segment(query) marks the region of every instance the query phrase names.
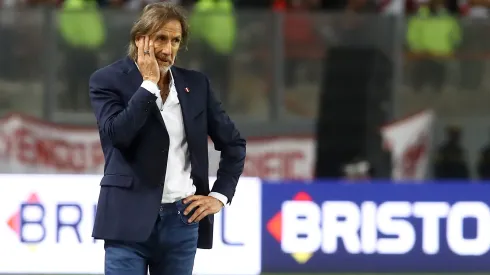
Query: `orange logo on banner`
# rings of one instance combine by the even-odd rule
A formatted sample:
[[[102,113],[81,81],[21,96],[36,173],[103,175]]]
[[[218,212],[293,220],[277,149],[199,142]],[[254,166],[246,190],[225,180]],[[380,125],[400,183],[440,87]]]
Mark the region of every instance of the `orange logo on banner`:
[[[282,213],[278,212],[268,221],[266,226],[267,230],[271,235],[274,239],[280,243],[282,239]],[[296,252],[291,254],[291,255],[298,263],[303,264],[307,262],[313,255],[313,253]],[[293,197],[292,201],[312,201],[310,195],[305,192],[299,192]]]

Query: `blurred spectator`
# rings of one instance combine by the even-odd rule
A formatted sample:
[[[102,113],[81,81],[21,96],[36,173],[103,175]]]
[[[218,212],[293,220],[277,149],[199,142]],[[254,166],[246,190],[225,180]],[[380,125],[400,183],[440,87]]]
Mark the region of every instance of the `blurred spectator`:
[[[398,14],[401,12],[406,13],[404,14],[410,15],[416,13],[418,9],[420,2],[424,3],[422,2],[425,0],[376,0],[377,4],[378,12],[386,14]]]
[[[463,42],[461,47],[462,59],[460,63],[461,83],[461,88],[465,90],[475,90],[479,88],[482,82],[485,69],[485,61],[480,58],[481,55],[490,49],[490,40],[481,38],[486,36],[490,30],[487,22],[484,20],[488,18],[489,13],[490,1],[488,0],[459,0],[461,13],[469,19],[463,20],[464,33]]]
[[[358,13],[367,12],[371,12],[373,13],[377,11],[377,4],[375,1],[371,0],[350,0],[346,1],[346,10],[351,11]]]
[[[270,8],[270,7],[273,2],[273,0],[234,0],[235,6],[238,9],[266,9]]]
[[[334,38],[329,41],[329,46],[331,47],[335,45],[339,46],[356,47],[356,48],[363,47],[368,48],[385,49],[389,53],[392,38],[388,31],[392,28],[387,25],[389,21],[388,17],[381,19],[375,15],[377,8],[373,3],[366,0],[349,0],[344,7],[343,13],[339,13],[335,21],[330,23],[332,27],[332,33],[335,33]]]
[[[490,1],[488,0],[458,0],[459,8],[460,11],[462,15],[467,16],[474,18],[488,18],[489,13]]]
[[[378,0],[377,3],[377,10],[379,13],[388,14],[398,14],[402,13],[406,11],[410,11],[413,9],[414,1],[412,0],[404,0],[406,1],[398,0]]]
[[[444,1],[446,9],[449,13],[456,16],[460,16],[461,15],[460,10],[460,3],[458,3],[462,0],[446,0]]]
[[[32,7],[44,5],[54,5],[60,0],[0,0],[0,8],[10,8],[27,7],[25,6]]]
[[[299,71],[304,68],[308,71],[316,67],[310,64],[310,63],[323,55],[324,48],[320,39],[319,31],[315,27],[315,16],[310,14],[320,8],[321,2],[317,0],[292,0],[288,1],[282,0],[276,0],[273,7],[276,12],[284,12],[283,28],[285,57],[285,84],[287,89],[293,87],[298,83]],[[316,74],[313,72],[309,72],[304,74],[308,82]]]
[[[17,6],[20,1],[18,0],[0,0],[0,8],[12,8],[16,6]]]
[[[61,107],[67,109],[78,110],[90,108],[90,103],[87,95],[88,87],[88,79],[93,71],[98,67],[97,55],[98,51],[103,45],[105,41],[105,28],[102,15],[100,13],[96,0],[67,0],[63,2],[59,16],[59,27],[62,40],[62,48],[64,51],[65,70],[64,70],[67,83],[66,89],[60,98]]]
[[[229,103],[228,101],[230,90],[230,86],[229,81],[231,77],[231,58],[234,48],[236,37],[236,20],[234,12],[234,8],[232,0],[198,0],[193,9],[191,17],[191,30],[193,33],[193,38],[201,41],[199,50],[199,54],[202,59],[201,66],[202,71],[208,76],[213,83],[213,85],[219,93],[221,101],[225,104]]]
[[[480,150],[480,156],[477,163],[477,171],[479,179],[484,180],[490,180],[490,139],[485,146]]]
[[[322,3],[322,8],[326,10],[334,12],[335,11],[341,10],[344,8],[345,4],[345,0],[323,0]]]
[[[434,167],[434,179],[470,179],[469,171],[466,159],[466,151],[461,144],[461,128],[454,126],[446,127],[446,140],[438,149],[436,153]]]
[[[407,33],[407,38],[409,50],[416,56],[417,60],[414,61],[412,71],[412,80],[413,88],[417,91],[421,90],[425,85],[430,85],[434,90],[439,91],[441,90],[446,78],[446,67],[444,59],[452,55],[461,39],[461,31],[457,19],[447,11],[445,4],[443,0],[429,0],[422,3],[416,14],[409,19]]]
[[[366,14],[372,13],[376,11],[376,7],[373,3],[366,0],[348,0],[344,8],[344,12],[341,21],[341,28],[342,44],[347,45],[360,45],[364,44],[360,41],[367,41],[371,40],[366,36],[376,36],[376,28],[372,28],[373,22],[372,17],[366,16]]]
[[[23,2],[30,7],[42,6],[51,5],[53,6],[57,4],[57,0],[23,0],[18,2]]]

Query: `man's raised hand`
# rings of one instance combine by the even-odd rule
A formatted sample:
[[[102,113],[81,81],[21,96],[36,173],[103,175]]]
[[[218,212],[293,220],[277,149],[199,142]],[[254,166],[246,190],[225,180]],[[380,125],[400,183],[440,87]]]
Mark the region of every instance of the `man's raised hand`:
[[[154,42],[147,36],[138,38],[136,43],[138,50],[138,58],[137,62],[139,70],[144,80],[149,80],[157,84],[160,79],[160,72],[157,60],[156,59],[154,49]]]

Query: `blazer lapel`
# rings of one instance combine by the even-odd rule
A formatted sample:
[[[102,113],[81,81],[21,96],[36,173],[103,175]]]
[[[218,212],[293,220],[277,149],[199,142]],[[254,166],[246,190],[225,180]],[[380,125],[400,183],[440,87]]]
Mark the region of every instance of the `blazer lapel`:
[[[178,96],[179,101],[181,106],[182,115],[183,115],[184,126],[185,132],[187,137],[189,137],[189,131],[190,127],[189,126],[191,122],[192,116],[191,118],[189,112],[191,107],[190,105],[190,94],[186,90],[188,88],[184,78],[175,68],[176,67],[171,67],[171,70]]]
[[[130,83],[129,87],[131,88],[131,92],[134,93],[140,86],[143,81],[141,74],[138,69],[134,61],[128,56],[127,56],[124,61],[126,67],[124,72],[128,75],[128,79]],[[157,106],[155,102],[151,108],[151,112],[163,126],[166,130],[166,127],[160,111]]]
[[[155,102],[155,104],[153,104],[151,111],[154,116],[155,116],[165,129],[166,129],[166,126],[161,113],[158,107]]]

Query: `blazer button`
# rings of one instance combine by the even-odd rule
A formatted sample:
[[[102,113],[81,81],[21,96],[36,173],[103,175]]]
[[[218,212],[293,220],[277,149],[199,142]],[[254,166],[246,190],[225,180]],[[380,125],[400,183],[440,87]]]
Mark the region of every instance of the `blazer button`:
[[[160,151],[163,153],[166,153],[167,151],[168,150],[164,149]]]

